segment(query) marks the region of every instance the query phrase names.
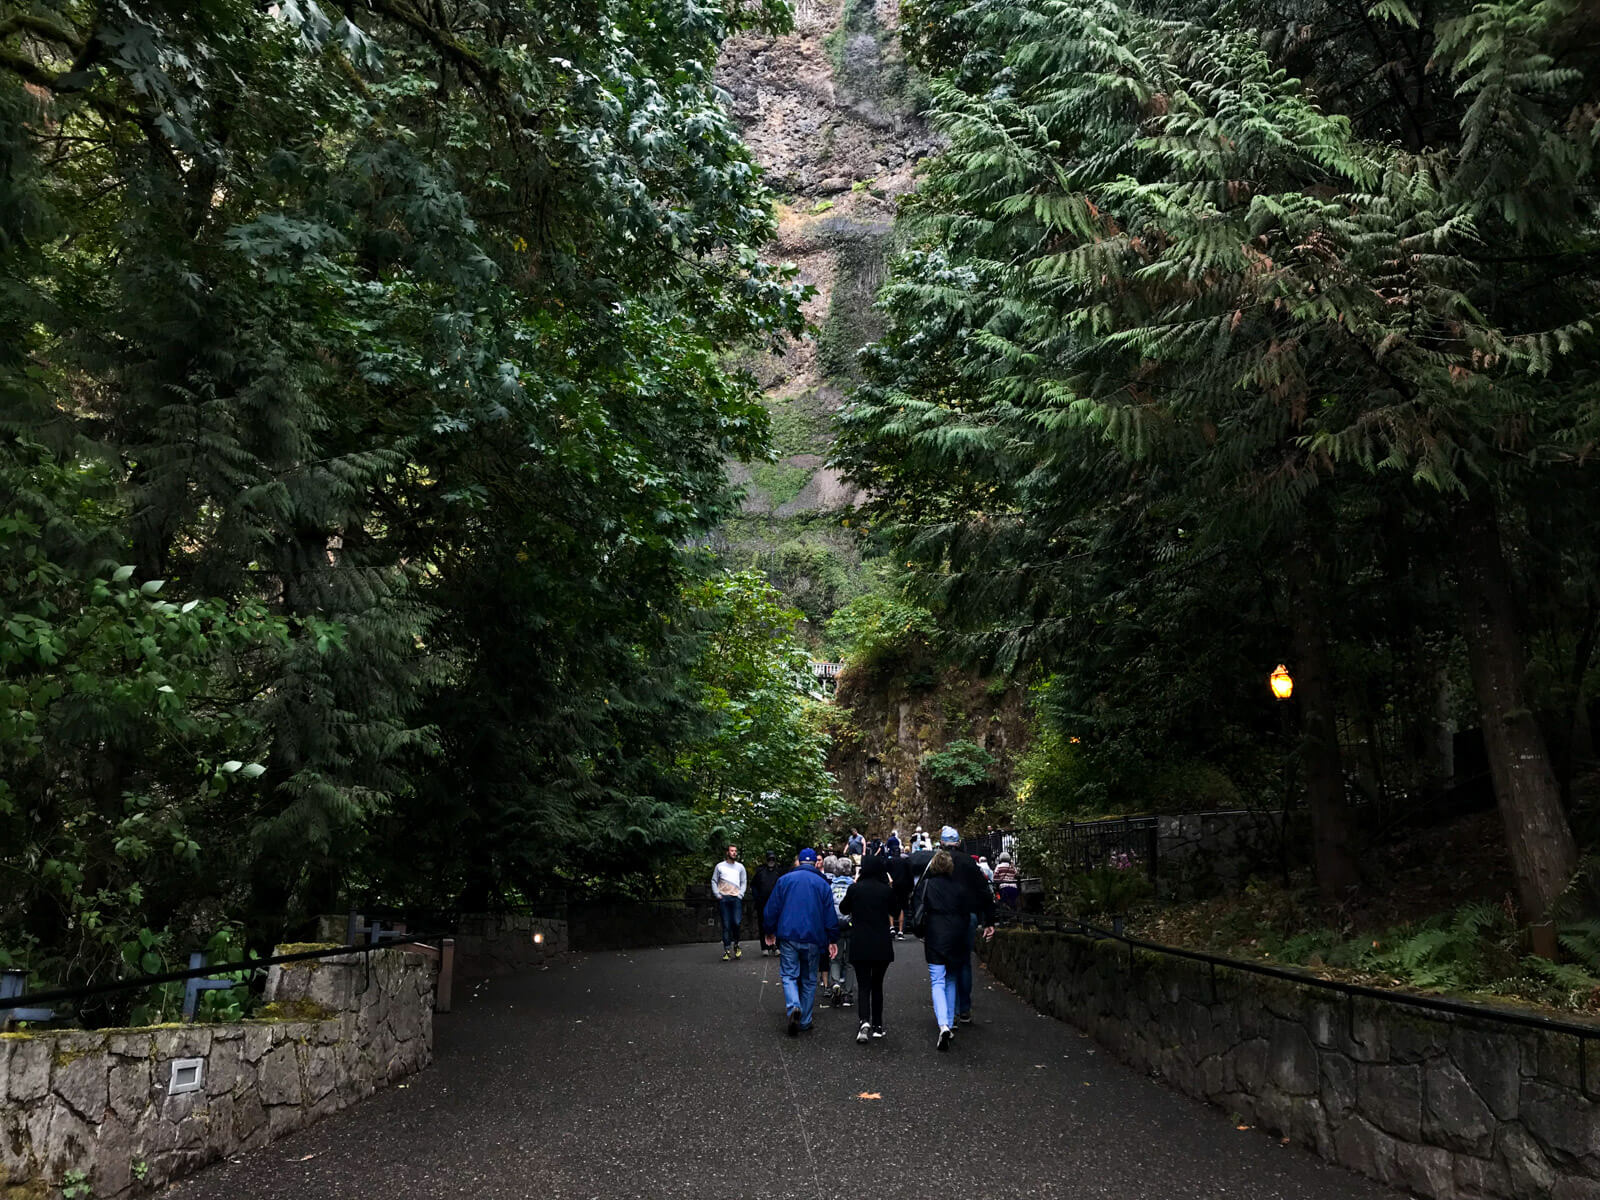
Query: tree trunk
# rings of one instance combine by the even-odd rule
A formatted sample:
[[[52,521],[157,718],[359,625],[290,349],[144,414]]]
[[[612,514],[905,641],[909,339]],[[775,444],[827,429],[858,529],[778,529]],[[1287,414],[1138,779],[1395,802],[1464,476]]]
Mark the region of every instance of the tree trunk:
[[[1413,751],[1417,765],[1417,777],[1423,796],[1430,802],[1440,802],[1454,782],[1454,727],[1451,717],[1451,693],[1448,656],[1443,654],[1427,655],[1425,649],[1415,656],[1416,669],[1421,677],[1415,700],[1417,708],[1412,717]]]
[[[1303,731],[1302,756],[1306,777],[1306,793],[1312,827],[1314,863],[1319,892],[1325,903],[1345,901],[1360,883],[1351,838],[1351,823],[1345,797],[1343,765],[1337,735],[1335,689],[1320,588],[1314,575],[1312,555],[1305,546],[1296,546],[1288,562],[1294,609],[1295,693],[1301,710]]]
[[[1460,566],[1463,629],[1494,789],[1503,822],[1525,920],[1538,925],[1547,919],[1552,901],[1566,886],[1576,868],[1577,850],[1562,805],[1547,746],[1531,709],[1525,686],[1526,658],[1494,509],[1486,499],[1475,498],[1457,511],[1456,529]]]

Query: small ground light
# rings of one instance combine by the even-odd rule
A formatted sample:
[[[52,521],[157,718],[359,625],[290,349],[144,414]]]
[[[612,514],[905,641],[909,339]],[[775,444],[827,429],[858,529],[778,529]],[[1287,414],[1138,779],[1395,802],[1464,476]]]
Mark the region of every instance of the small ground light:
[[[542,945],[544,941],[544,933],[534,933],[533,938],[534,944],[538,945]]]

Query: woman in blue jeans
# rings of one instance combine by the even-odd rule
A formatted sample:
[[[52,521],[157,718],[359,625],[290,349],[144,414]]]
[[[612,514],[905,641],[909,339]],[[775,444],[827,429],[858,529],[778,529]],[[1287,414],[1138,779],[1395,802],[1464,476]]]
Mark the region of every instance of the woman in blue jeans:
[[[953,1039],[957,1008],[957,969],[970,953],[969,933],[976,908],[970,890],[953,877],[954,863],[949,851],[940,849],[928,864],[926,878],[922,883],[926,920],[922,934],[931,987],[933,1008],[939,1028],[937,1050],[947,1051]]]

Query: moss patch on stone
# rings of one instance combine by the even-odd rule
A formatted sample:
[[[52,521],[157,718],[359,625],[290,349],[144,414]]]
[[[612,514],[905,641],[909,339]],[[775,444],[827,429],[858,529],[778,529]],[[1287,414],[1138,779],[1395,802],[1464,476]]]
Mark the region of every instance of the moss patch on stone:
[[[796,498],[812,474],[808,469],[781,464],[759,463],[750,467],[752,484],[766,495],[774,508],[784,505]]]
[[[779,458],[802,454],[826,454],[832,443],[831,419],[822,397],[813,389],[787,399],[769,398],[766,403],[769,411],[772,449]]]
[[[79,1047],[57,1047],[52,1056],[54,1066],[58,1068],[67,1066],[81,1058],[91,1055],[104,1053],[107,1048],[104,1036],[92,1044]]]
[[[338,1015],[336,1011],[316,1002],[303,998],[278,1001],[263,1006],[259,1011],[260,1018],[273,1021],[321,1021]]]

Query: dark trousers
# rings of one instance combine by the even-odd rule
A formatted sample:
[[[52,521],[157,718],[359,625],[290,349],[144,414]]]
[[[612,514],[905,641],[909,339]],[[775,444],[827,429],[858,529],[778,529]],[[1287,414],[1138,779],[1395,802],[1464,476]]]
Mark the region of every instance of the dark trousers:
[[[957,1014],[970,1014],[972,1008],[973,974],[973,952],[976,935],[978,918],[974,913],[970,918],[965,951],[959,963],[952,965],[951,973],[955,977],[957,997]]]
[[[890,962],[858,962],[853,965],[856,972],[860,1020],[875,1026],[883,1025],[883,990],[885,975]]]
[[[742,914],[742,902],[740,897],[718,897],[722,928],[722,939],[725,948],[738,944]]]

